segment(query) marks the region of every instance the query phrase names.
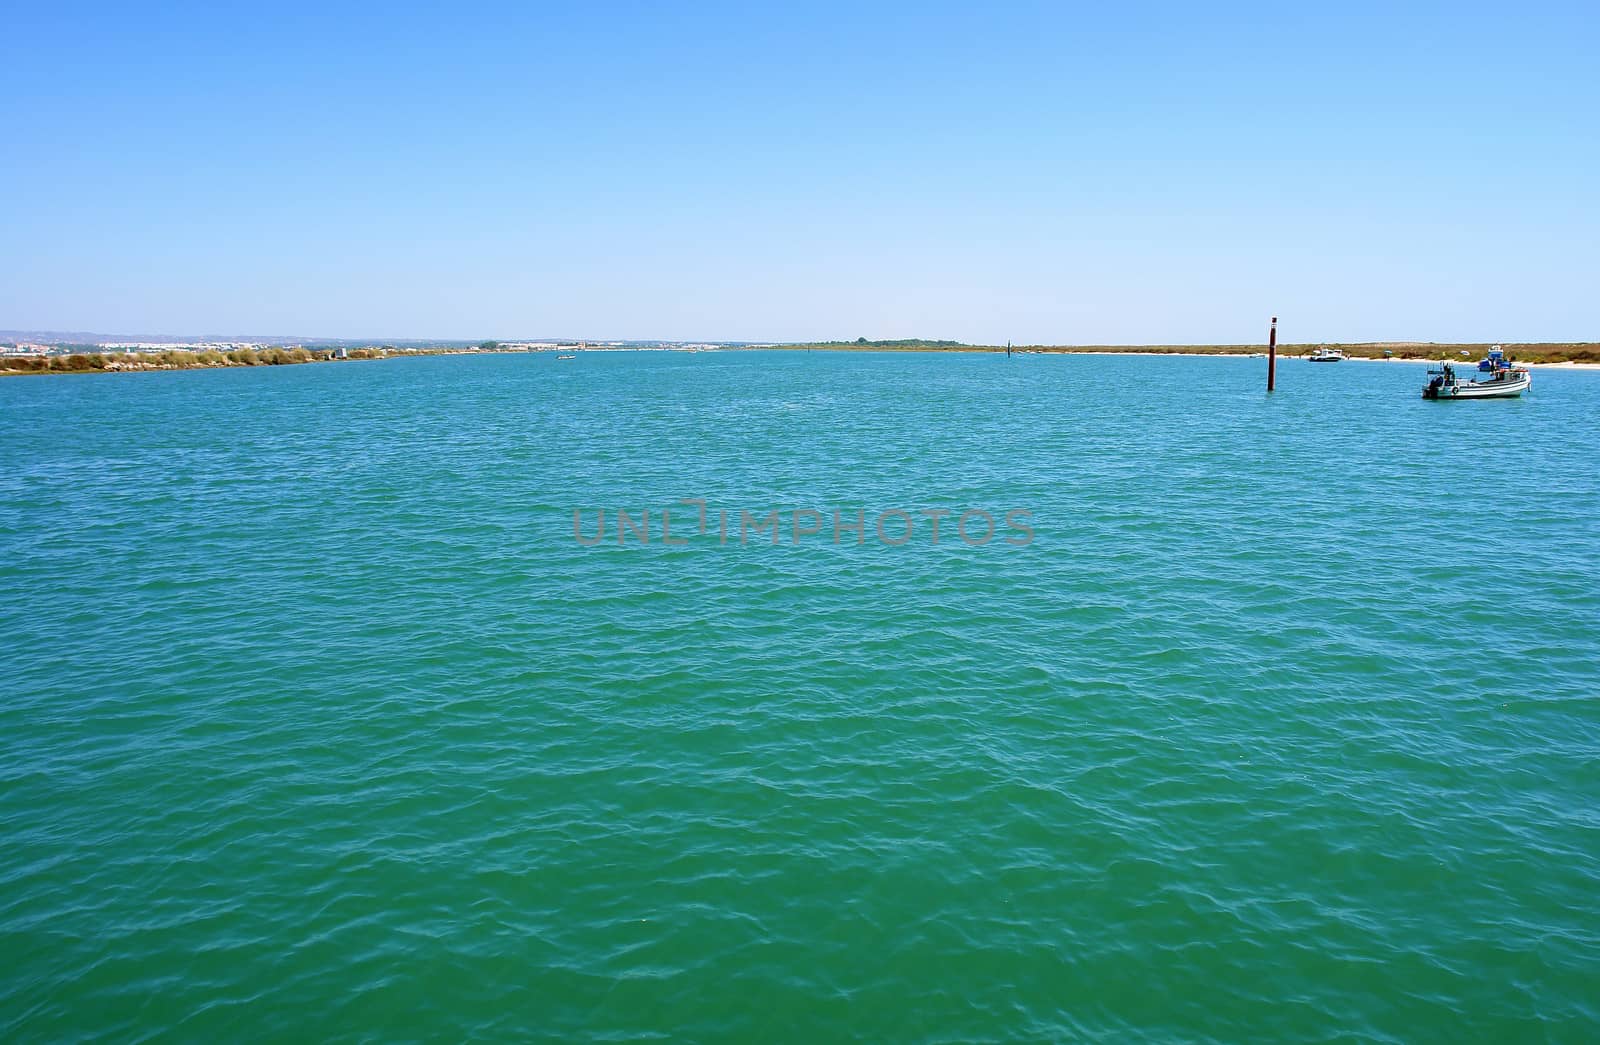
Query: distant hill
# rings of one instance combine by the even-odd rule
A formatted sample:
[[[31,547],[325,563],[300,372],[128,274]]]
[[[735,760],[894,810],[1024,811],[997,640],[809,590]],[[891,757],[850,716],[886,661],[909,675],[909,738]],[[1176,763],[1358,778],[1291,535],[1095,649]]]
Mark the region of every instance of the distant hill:
[[[32,342],[46,344],[94,344],[104,342],[156,342],[180,344],[190,343],[243,342],[279,345],[302,344],[315,339],[300,336],[278,335],[272,336],[229,334],[185,335],[161,333],[113,333],[82,331],[40,330],[0,330],[0,342]],[[332,344],[331,339],[320,339]]]

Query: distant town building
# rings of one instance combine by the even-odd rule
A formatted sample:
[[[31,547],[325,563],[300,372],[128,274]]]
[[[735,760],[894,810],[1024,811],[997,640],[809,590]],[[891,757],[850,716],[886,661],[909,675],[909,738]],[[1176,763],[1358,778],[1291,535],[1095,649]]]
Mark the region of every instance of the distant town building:
[[[206,351],[262,350],[271,346],[259,343],[228,342],[106,342],[95,345],[98,349],[140,352],[152,352],[169,350]]]

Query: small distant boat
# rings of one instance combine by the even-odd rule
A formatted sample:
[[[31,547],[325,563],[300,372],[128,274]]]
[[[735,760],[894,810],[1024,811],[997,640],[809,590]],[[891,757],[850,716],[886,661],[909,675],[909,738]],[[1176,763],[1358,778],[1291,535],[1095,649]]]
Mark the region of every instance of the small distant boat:
[[[1477,370],[1481,372],[1493,373],[1502,369],[1506,369],[1511,366],[1510,361],[1505,358],[1502,346],[1494,345],[1488,351],[1484,359],[1480,360],[1477,365]]]
[[[1531,388],[1531,372],[1527,367],[1515,365],[1505,358],[1500,345],[1493,347],[1477,367],[1478,371],[1489,374],[1488,378],[1465,381],[1458,380],[1453,363],[1446,362],[1437,368],[1429,368],[1430,381],[1421,392],[1424,399],[1515,398]]]
[[[1342,361],[1347,358],[1341,350],[1321,347],[1309,357],[1309,362],[1337,362]]]
[[[576,358],[576,354],[558,354],[556,358],[558,361],[563,360],[572,360]]]

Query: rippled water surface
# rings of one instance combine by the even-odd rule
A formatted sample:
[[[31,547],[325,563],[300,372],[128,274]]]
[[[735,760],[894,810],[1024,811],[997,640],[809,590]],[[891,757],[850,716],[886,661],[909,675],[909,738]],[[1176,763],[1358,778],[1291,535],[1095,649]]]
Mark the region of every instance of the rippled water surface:
[[[175,373],[0,380],[0,1039],[582,1038],[783,1041],[1331,1038],[1595,1040],[1600,1011],[1600,372],[1541,371],[1523,401],[1423,403],[1417,365],[1286,361],[1269,399],[1261,360],[785,353],[461,357]],[[737,539],[737,517],[783,511],[781,544]],[[968,508],[1001,516],[995,539],[976,547],[951,532]],[[616,510],[651,511],[651,544],[616,544]],[[883,511],[907,511],[918,528],[898,547],[872,532]],[[663,547],[659,511],[685,497],[707,501],[709,532],[680,504]],[[1009,510],[1031,512],[1032,543],[1004,544]],[[792,541],[795,509],[823,513],[823,533]],[[609,538],[593,548],[573,539],[574,508],[588,537],[603,507]],[[868,530],[832,541],[832,512]],[[949,509],[936,546],[921,510]]]

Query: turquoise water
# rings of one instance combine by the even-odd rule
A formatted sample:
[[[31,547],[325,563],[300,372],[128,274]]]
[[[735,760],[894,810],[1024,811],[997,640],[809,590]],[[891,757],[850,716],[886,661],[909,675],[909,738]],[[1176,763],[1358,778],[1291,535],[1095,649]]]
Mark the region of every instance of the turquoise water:
[[[0,382],[0,1038],[222,1040],[586,1038],[758,1041],[1335,1038],[1593,1041],[1600,1028],[1600,372],[1542,371],[1520,402],[1423,403],[1418,365],[1286,361],[1269,399],[1261,360],[794,353],[489,356]],[[785,513],[781,541],[719,539],[716,512]],[[951,537],[955,516],[975,508],[1001,519],[988,545]],[[680,504],[663,547],[658,512],[682,498],[706,500],[712,522],[703,536]],[[651,544],[615,542],[616,510],[652,513]],[[897,509],[917,525],[904,545],[879,541],[872,520]],[[861,509],[869,532],[833,543],[830,514]],[[587,536],[605,508],[610,539],[590,548],[573,539],[574,509]],[[817,510],[829,528],[791,543],[798,509]],[[1005,544],[1010,510],[1028,511],[1031,543]],[[921,509],[951,509],[937,546]]]

